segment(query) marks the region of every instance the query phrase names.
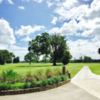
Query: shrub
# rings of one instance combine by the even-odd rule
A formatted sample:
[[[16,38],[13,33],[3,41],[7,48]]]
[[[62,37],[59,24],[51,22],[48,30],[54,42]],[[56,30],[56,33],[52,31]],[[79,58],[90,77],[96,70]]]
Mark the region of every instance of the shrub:
[[[25,83],[14,83],[16,84],[11,84],[10,87],[10,89],[14,90],[15,89],[24,89],[25,85]]]
[[[0,90],[6,90],[10,89],[10,84],[4,83],[0,83]]]
[[[42,86],[47,86],[48,85],[48,81],[46,80],[42,80],[41,85]]]
[[[48,85],[53,85],[54,83],[54,82],[53,78],[49,78],[47,81],[48,81]]]
[[[24,84],[24,88],[32,88],[32,83],[31,82],[27,82]]]
[[[61,81],[63,81],[67,80],[67,76],[65,75],[61,75],[60,78],[61,76]]]
[[[12,70],[6,70],[4,71],[3,71],[1,75],[2,77],[2,81],[4,82],[11,83],[15,82],[18,74],[16,74],[18,73]]]

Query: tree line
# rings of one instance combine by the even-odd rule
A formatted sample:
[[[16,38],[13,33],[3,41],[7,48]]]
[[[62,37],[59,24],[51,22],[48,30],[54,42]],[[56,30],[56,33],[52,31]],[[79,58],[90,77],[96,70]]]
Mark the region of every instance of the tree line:
[[[100,61],[100,59],[94,59],[88,56],[83,56],[85,57],[81,57],[78,59],[71,60],[70,62],[75,63],[92,63],[94,62],[97,63],[95,62],[99,63]]]
[[[3,65],[6,63],[18,63],[19,61],[19,57],[15,57],[15,55],[11,52],[10,52],[7,50],[0,50],[0,64]]]

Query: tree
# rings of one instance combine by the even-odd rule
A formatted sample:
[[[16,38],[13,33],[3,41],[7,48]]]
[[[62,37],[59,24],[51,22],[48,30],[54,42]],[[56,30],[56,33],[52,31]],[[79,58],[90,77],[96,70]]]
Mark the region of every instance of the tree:
[[[45,32],[46,33],[42,33],[40,37],[40,43],[41,43],[40,47],[40,51],[42,55],[46,55],[44,57],[46,63],[46,60],[48,56],[50,53],[50,38],[49,34]]]
[[[38,59],[35,57],[38,57],[34,54],[30,52],[26,54],[24,58],[24,59],[27,63],[28,61],[30,65],[32,62],[37,62]]]
[[[40,38],[42,37],[38,36],[36,38],[29,42],[29,48],[28,46],[29,52],[30,52],[36,55],[37,61],[38,62],[39,61],[39,57],[41,53],[40,49],[41,51],[40,47],[41,43],[40,42]]]
[[[100,55],[100,49],[99,47],[98,52]]]
[[[0,54],[0,64],[3,65],[5,64],[5,62],[2,56]]]
[[[7,50],[0,50],[0,64],[11,63],[12,61],[12,54],[15,55]]]
[[[84,56],[83,62],[92,62],[92,58],[87,56]]]
[[[51,36],[51,46],[52,50],[51,48],[52,51],[51,56],[53,63],[54,66],[56,66],[56,62],[59,61],[61,61],[64,53],[66,51],[68,51],[68,49],[66,41],[64,36],[60,36],[60,35],[55,34]]]
[[[13,63],[19,63],[20,61],[19,57],[15,57],[13,60]]]
[[[42,33],[41,35],[36,36],[36,38],[29,42],[29,46],[28,47],[29,52],[27,56],[24,58],[29,61],[30,61],[35,57],[37,59],[37,63],[38,62],[41,55],[45,57],[45,61],[46,63],[46,59],[49,57],[51,57],[51,59],[53,63],[54,67],[55,66],[57,61],[60,61],[61,63],[63,55],[65,51],[68,51],[68,49],[66,41],[64,36],[59,35],[55,34],[53,35],[49,35],[49,34],[45,32],[46,33]],[[35,55],[34,57],[31,56]],[[31,55],[30,54],[31,52]]]

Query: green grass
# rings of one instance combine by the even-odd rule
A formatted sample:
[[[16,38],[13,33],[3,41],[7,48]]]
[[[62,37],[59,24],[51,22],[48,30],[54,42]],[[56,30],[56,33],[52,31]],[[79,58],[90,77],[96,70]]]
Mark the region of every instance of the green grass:
[[[61,68],[60,69],[62,68],[62,64],[58,64],[57,67],[51,65],[53,64],[49,63],[34,63],[30,65],[27,63],[21,63],[17,64],[12,64],[0,65],[0,73],[5,70],[11,69],[15,71],[21,75],[27,74],[25,73],[32,71],[30,72],[34,73],[38,70],[44,70],[44,71],[48,68],[52,69],[52,70],[56,68]],[[67,68],[70,72],[72,77],[75,76],[75,75],[82,67],[86,65],[87,66],[89,66],[93,73],[94,71],[95,74],[99,74],[100,76],[100,63],[71,63],[67,65]]]

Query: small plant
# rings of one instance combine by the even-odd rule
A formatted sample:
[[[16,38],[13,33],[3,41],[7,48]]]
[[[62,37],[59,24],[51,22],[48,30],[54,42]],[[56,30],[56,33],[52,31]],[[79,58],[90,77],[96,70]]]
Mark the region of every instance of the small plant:
[[[13,90],[20,89],[24,89],[25,87],[25,83],[17,83],[13,84],[10,84],[10,89]]]
[[[45,72],[45,74],[47,78],[51,78],[54,74],[52,70],[51,69],[47,69]]]
[[[10,83],[14,83],[16,80],[18,74],[16,74],[18,73],[12,70],[6,70],[4,71],[3,71],[1,75],[2,77],[2,81],[5,82]]]

